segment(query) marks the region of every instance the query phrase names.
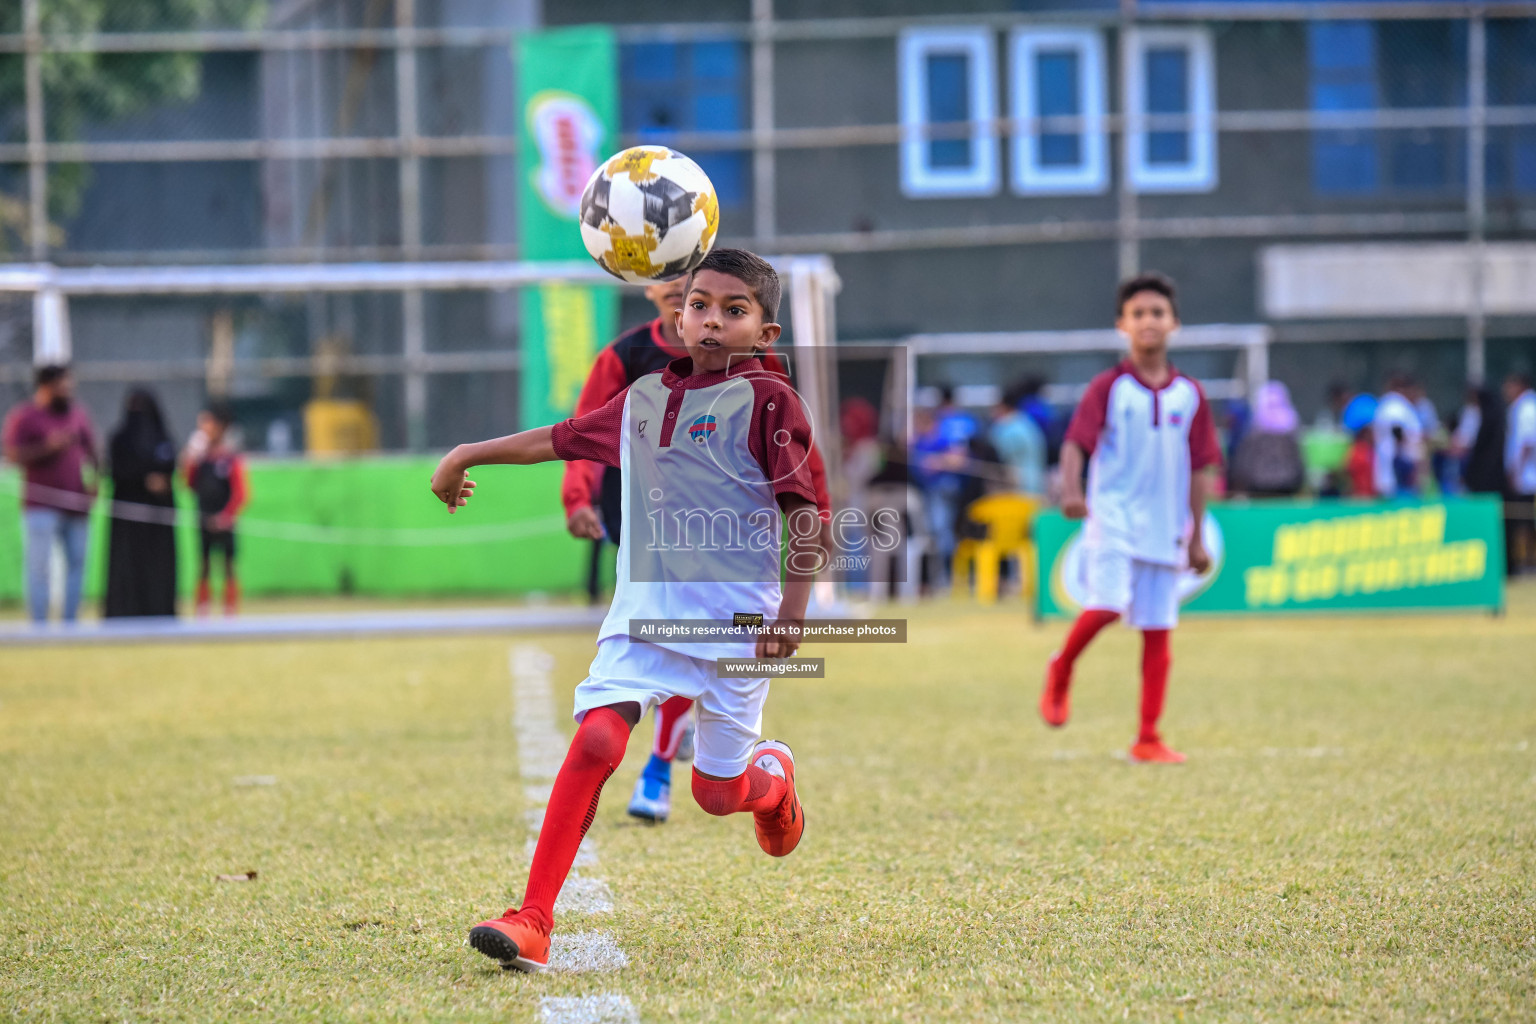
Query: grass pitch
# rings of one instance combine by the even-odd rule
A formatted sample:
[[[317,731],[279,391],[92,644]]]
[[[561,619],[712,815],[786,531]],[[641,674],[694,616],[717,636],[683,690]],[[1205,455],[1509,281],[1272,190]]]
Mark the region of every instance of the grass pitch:
[[[505,974],[463,944],[467,926],[518,899],[525,876],[525,800],[512,733],[507,639],[460,639],[0,651],[0,1019],[63,1021],[358,1020],[531,1021],[542,997],[623,992],[646,1019],[1353,1020],[1531,1019],[1536,1013],[1536,590],[1516,589],[1509,616],[1192,620],[1177,632],[1165,735],[1191,757],[1185,767],[1133,767],[1114,757],[1132,739],[1138,695],[1136,635],[1113,629],[1082,661],[1070,727],[1049,732],[1034,713],[1042,662],[1064,628],[1030,626],[1015,609],[944,604],[913,610],[907,646],[824,646],[829,679],[776,682],[766,732],[794,744],[809,828],[799,851],[780,862],[759,853],[746,815],[714,820],[692,806],[682,772],[673,822],[657,829],[629,823],[623,805],[650,742],[644,722],[591,830],[618,905],[610,916],[557,923],[557,929],[611,931],[631,960],[617,975]],[[560,709],[592,656],[589,636],[536,637],[555,658]],[[255,869],[254,883],[218,883],[215,875]]]

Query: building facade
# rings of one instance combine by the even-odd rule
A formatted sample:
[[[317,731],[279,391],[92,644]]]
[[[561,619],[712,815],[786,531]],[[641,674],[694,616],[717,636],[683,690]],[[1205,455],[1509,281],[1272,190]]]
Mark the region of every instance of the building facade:
[[[1536,3],[1348,3],[984,2],[749,0],[641,5],[590,0],[543,4],[484,0],[285,0],[267,5],[258,26],[107,32],[88,41],[25,20],[48,0],[28,0],[0,37],[0,75],[39,82],[0,116],[0,187],[11,213],[0,221],[12,257],[72,265],[517,258],[512,38],[529,28],[603,21],[618,29],[622,140],[667,142],[698,158],[721,195],[722,242],[773,254],[829,252],[842,280],[836,329],[843,343],[898,342],[915,334],[977,336],[978,351],[925,358],[918,381],[990,387],[1027,371],[1075,384],[1114,357],[1103,350],[1034,355],[985,350],[987,337],[1107,328],[1116,280],[1137,269],[1160,269],[1179,281],[1186,323],[1261,326],[1270,333],[1268,372],[1288,383],[1307,416],[1333,383],[1371,390],[1393,371],[1416,373],[1448,414],[1467,380],[1536,366]],[[516,294],[466,291],[239,299],[81,299],[72,303],[74,345],[88,397],[104,416],[134,375],[157,380],[182,425],[210,387],[223,389],[240,407],[255,449],[315,393],[355,397],[376,411],[384,448],[433,447],[516,425]],[[53,126],[50,68],[105,40],[115,53],[194,52],[201,75],[195,97]],[[1189,370],[1219,379],[1241,377],[1232,350],[1180,353]],[[2,352],[13,390],[24,372],[19,345]],[[42,194],[77,183],[68,209]],[[648,316],[643,299],[629,297],[626,317]]]

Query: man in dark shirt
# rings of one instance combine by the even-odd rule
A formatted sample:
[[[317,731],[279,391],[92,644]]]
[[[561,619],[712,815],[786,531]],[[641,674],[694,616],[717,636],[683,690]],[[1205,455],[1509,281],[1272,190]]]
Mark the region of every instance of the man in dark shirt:
[[[38,368],[33,399],[16,406],[7,417],[2,431],[4,456],[24,470],[23,502],[26,543],[26,575],[29,612],[34,623],[46,622],[50,601],[50,561],[55,541],[63,544],[67,568],[62,614],[65,623],[76,619],[81,596],[88,531],[88,514],[94,500],[99,459],[94,431],[84,408],[74,401],[73,377],[66,366],[51,365]]]

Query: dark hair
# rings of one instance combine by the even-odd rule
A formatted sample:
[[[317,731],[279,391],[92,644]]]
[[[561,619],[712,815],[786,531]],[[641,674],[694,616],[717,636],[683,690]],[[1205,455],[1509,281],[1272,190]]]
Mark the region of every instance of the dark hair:
[[[1126,303],[1136,294],[1150,291],[1164,296],[1169,302],[1175,317],[1179,317],[1176,287],[1172,280],[1163,274],[1155,272],[1146,272],[1121,282],[1117,289],[1116,302],[1116,317],[1120,316]]]
[[[232,410],[228,403],[222,400],[213,400],[206,405],[205,412],[224,427],[228,427],[233,424],[235,418]]]
[[[736,278],[744,283],[763,311],[765,323],[776,323],[781,296],[781,288],[778,276],[771,265],[760,257],[746,250],[725,248],[712,250],[688,276],[687,289],[691,290],[693,281],[699,271],[710,270]]]
[[[1516,386],[1528,389],[1531,385],[1531,376],[1524,371],[1516,370],[1511,372],[1507,376],[1507,381],[1511,382]]]
[[[36,368],[34,378],[36,387],[52,385],[70,373],[70,367],[65,364],[47,364]]]
[[[1024,380],[1014,382],[1001,392],[998,403],[1014,408],[1018,408],[1028,399],[1039,393],[1041,386],[1039,377],[1032,377]]]

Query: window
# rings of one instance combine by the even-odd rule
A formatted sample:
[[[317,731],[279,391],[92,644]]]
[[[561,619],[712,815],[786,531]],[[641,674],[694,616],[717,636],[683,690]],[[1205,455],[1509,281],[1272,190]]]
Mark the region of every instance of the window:
[[[748,104],[745,46],[737,42],[659,43],[628,44],[621,47],[621,130],[636,133],[645,141],[668,145],[677,132],[742,131],[746,126]],[[749,161],[745,152],[692,149],[689,154],[710,177],[722,206],[739,209],[748,205]]]
[[[1129,74],[1126,89],[1130,123],[1127,131],[1126,174],[1131,187],[1140,192],[1193,192],[1214,190],[1217,180],[1214,123],[1214,51],[1209,33],[1202,29],[1133,29],[1127,41]]]
[[[1020,29],[1010,36],[1010,89],[1012,116],[1017,123],[1012,140],[1012,188],[1022,194],[1099,193],[1108,188],[1107,148],[1103,125],[1106,91],[1103,41],[1099,32],[1089,29]]]
[[[899,39],[899,108],[903,128],[900,159],[903,192],[914,197],[993,195],[999,188],[998,148],[994,121],[996,117],[996,78],[991,31],[984,28],[907,31]]]
[[[1309,55],[1312,67],[1311,107],[1319,112],[1372,110],[1380,105],[1376,76],[1374,27],[1365,21],[1312,22],[1308,25]],[[1326,194],[1370,193],[1380,188],[1380,170],[1375,133],[1370,130],[1319,131],[1313,133],[1313,172],[1316,191]]]
[[[1309,23],[1308,34],[1312,108],[1316,111],[1431,110],[1466,108],[1466,23],[1458,21],[1391,22],[1339,21]],[[1458,128],[1317,129],[1312,135],[1314,188],[1322,195],[1446,195],[1460,191],[1465,185],[1466,132]]]
[[[1536,19],[1494,20],[1487,22],[1488,103],[1494,107],[1536,106]],[[1488,131],[1487,164],[1487,183],[1489,195],[1536,194],[1536,124],[1492,125]]]

